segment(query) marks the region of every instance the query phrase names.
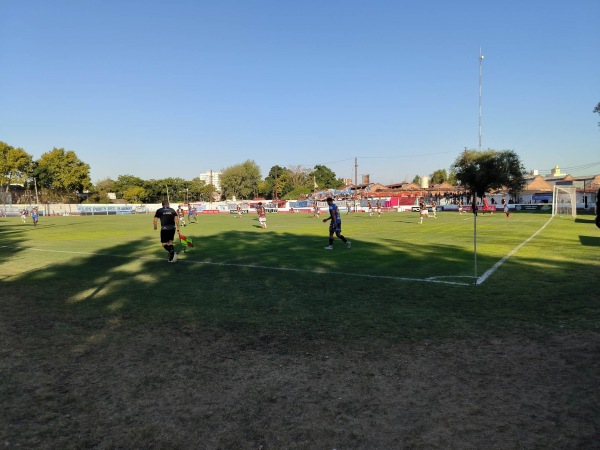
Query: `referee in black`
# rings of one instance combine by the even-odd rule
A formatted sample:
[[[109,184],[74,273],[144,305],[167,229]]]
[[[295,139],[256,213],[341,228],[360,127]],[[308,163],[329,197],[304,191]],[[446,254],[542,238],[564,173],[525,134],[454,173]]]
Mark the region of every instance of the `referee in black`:
[[[157,210],[154,217],[154,230],[157,230],[157,225],[159,218],[161,223],[160,238],[161,244],[163,247],[169,254],[168,262],[173,263],[177,262],[177,254],[174,250],[174,242],[175,230],[179,233],[180,227],[179,217],[176,211],[171,208],[168,201],[162,201],[162,207]]]

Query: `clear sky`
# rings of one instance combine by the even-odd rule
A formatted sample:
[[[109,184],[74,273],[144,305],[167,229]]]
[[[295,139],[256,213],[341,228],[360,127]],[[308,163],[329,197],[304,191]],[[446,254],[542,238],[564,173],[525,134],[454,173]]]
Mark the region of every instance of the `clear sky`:
[[[482,149],[515,150],[527,169],[547,173],[555,165],[574,176],[600,173],[600,116],[591,112],[600,100],[600,0],[421,1],[379,0],[118,0],[89,1],[83,0],[0,0],[0,139],[15,147],[22,147],[36,158],[55,147],[73,151],[91,167],[92,182],[127,174],[147,179],[179,176],[188,180],[207,170],[218,170],[253,159],[266,177],[271,166],[329,166],[339,177],[354,178],[354,158],[358,157],[358,177],[370,173],[371,181],[389,184],[449,167],[463,149],[479,147],[479,49],[483,51],[482,104]]]

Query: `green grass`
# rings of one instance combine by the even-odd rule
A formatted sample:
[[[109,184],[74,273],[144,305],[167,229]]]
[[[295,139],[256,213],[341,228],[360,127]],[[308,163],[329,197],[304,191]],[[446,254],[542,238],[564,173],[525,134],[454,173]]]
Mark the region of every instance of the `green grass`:
[[[473,217],[444,212],[420,225],[417,213],[390,213],[378,218],[359,213],[343,217],[343,232],[353,244],[348,250],[336,239],[334,251],[326,252],[328,225],[307,215],[268,214],[268,230],[261,230],[255,216],[202,216],[182,231],[196,243],[171,265],[152,225],[152,216],[43,217],[37,228],[16,218],[0,218],[0,443],[9,448],[403,448],[588,447],[597,443],[597,393],[600,380],[598,365],[600,234],[591,217],[551,220],[544,214],[485,215],[477,218],[478,277],[548,224],[480,285],[474,286]]]
[[[309,333],[344,339],[368,336],[391,339],[416,339],[466,335],[515,327],[531,330],[569,326],[595,329],[598,303],[589,301],[600,265],[599,251],[600,238],[590,219],[556,219],[507,261],[482,284],[474,287],[473,217],[444,212],[420,225],[415,213],[390,213],[376,219],[360,213],[343,217],[343,232],[354,245],[349,251],[336,239],[334,251],[326,251],[328,224],[304,214],[268,216],[268,230],[261,230],[255,216],[200,216],[200,224],[190,224],[182,231],[194,239],[195,247],[181,253],[179,263],[169,265],[149,216],[44,217],[37,229],[16,219],[5,219],[2,224],[0,264],[5,296],[3,303],[13,297],[24,297],[38,307],[86,317],[108,317],[131,314],[142,315],[147,322],[170,320],[217,328],[225,326],[242,332]],[[549,215],[521,213],[506,219],[503,214],[478,216],[477,267],[479,276],[545,225]],[[434,283],[429,280],[458,284]]]

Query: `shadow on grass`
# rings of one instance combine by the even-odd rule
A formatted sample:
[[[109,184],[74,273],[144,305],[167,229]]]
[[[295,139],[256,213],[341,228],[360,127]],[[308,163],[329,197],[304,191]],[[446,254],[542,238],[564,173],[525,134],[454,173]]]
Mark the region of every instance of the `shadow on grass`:
[[[75,254],[67,260],[5,280],[2,310],[10,310],[11,299],[19,303],[12,315],[18,316],[23,305],[45,311],[44,316],[59,322],[75,318],[101,324],[114,317],[126,318],[138,324],[171,323],[176,327],[198,326],[226,332],[324,337],[331,339],[416,339],[460,336],[503,328],[509,323],[559,323],[565,312],[586,310],[591,307],[583,298],[565,303],[564,298],[584,294],[592,288],[594,268],[584,262],[567,261],[541,265],[536,257],[522,258],[507,264],[499,280],[478,287],[432,284],[423,281],[459,280],[467,283],[472,274],[472,253],[457,245],[427,245],[382,240],[379,244],[354,241],[352,249],[347,249],[336,238],[333,251],[323,250],[326,239],[317,236],[231,231],[205,239],[194,238],[195,247],[182,254],[176,264],[166,263],[167,254],[159,248],[148,257],[148,240],[135,240],[94,251],[92,255]],[[485,269],[497,261],[496,257],[480,255],[478,264]],[[17,232],[1,242],[18,242],[21,236]],[[529,292],[544,292],[544,301]],[[593,315],[581,321],[588,327]],[[588,238],[595,246],[598,241]]]

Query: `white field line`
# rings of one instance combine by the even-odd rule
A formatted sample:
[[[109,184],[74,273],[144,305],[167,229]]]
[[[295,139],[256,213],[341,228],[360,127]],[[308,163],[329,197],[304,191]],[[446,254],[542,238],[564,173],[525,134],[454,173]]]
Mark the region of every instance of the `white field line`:
[[[319,270],[315,270],[292,268],[268,266],[249,264],[228,263],[204,261],[198,261],[185,259],[183,260],[178,260],[178,263],[195,264],[210,265],[226,267],[247,268],[280,271],[329,275],[348,276],[375,279],[383,279],[397,281],[404,281],[428,283],[445,284],[463,286],[472,286],[473,283],[450,281],[438,279],[443,277],[416,278],[376,275]],[[149,257],[136,257],[103,253],[83,252],[60,250],[52,250],[37,248],[16,247],[23,250],[42,252],[80,255],[89,256],[101,256],[133,259],[165,261],[165,258]],[[0,246],[0,248],[10,248],[7,246]],[[450,277],[443,278],[464,278],[462,277]],[[467,277],[472,279],[474,277]]]
[[[543,231],[553,218],[551,217],[543,226],[527,239],[515,248],[495,264],[476,280],[476,285],[479,285],[485,282],[498,268],[518,251],[525,245],[538,235],[542,231]]]

